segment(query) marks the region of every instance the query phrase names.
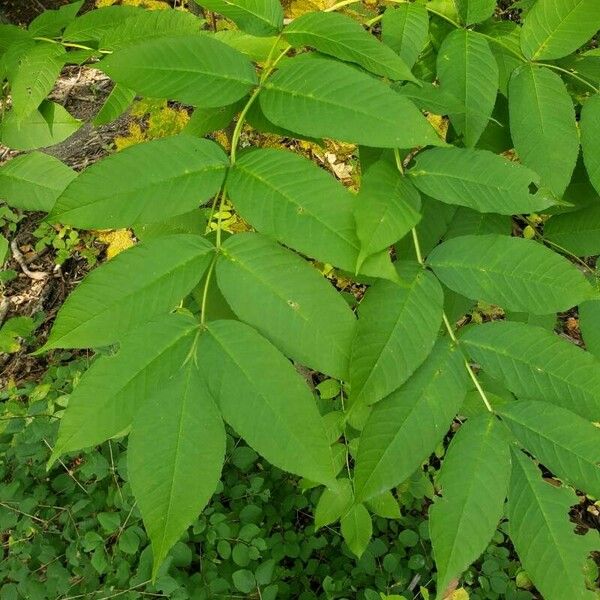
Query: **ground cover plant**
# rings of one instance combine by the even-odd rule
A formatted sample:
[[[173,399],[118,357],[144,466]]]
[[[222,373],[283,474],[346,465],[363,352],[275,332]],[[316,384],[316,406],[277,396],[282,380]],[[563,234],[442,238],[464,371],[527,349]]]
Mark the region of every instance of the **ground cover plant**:
[[[338,523],[346,547],[359,559],[372,547],[373,521],[385,517],[387,537],[412,538],[398,503],[398,488],[417,477],[433,452],[441,462],[425,535],[435,563],[435,598],[450,598],[502,528],[541,598],[597,598],[589,557],[598,547],[597,531],[581,531],[569,517],[579,493],[599,496],[600,292],[594,257],[600,252],[600,55],[593,39],[600,27],[600,4],[593,0],[541,0],[517,3],[521,12],[509,21],[493,0],[396,2],[366,12],[348,0],[286,19],[276,0],[203,0],[206,19],[186,11],[113,4],[78,15],[82,1],[42,14],[25,29],[5,24],[0,30],[0,72],[6,81],[0,141],[21,153],[0,169],[0,193],[12,209],[46,212],[45,223],[78,230],[132,230],[138,242],[90,272],[67,298],[37,356],[59,350],[94,349],[98,355],[69,395],[47,468],[80,451],[128,435],[125,479],[144,526],[127,537],[132,544],[150,538],[148,577],[155,584],[184,552],[181,538],[201,534],[197,520],[219,487],[224,461],[239,435],[249,451],[272,464],[275,482],[282,471],[301,477],[300,488],[316,500],[314,528]],[[138,96],[194,107],[182,133],[143,139],[77,172],[40,149],[70,138],[83,124],[48,97],[65,64],[91,64],[114,80],[114,89],[93,121],[96,126],[117,120]],[[352,190],[302,154],[255,142],[249,130],[307,143],[350,143],[359,175]],[[239,569],[214,577],[246,594],[272,583],[232,557]],[[557,318],[578,314],[585,349],[556,333]],[[383,563],[383,569],[425,569],[429,557],[411,551]],[[101,536],[89,535],[93,569],[102,572],[105,549]],[[212,501],[200,519],[215,537],[222,513]],[[109,510],[99,525],[122,538],[121,519]],[[232,25],[216,32],[208,27],[216,12]],[[504,583],[498,597],[521,597],[514,582]],[[427,595],[408,579],[401,592]],[[369,588],[375,596],[395,593],[383,585]],[[27,336],[12,328],[8,341]],[[266,598],[286,593],[276,585]],[[228,594],[230,586],[207,591]],[[228,549],[216,549],[226,562]]]

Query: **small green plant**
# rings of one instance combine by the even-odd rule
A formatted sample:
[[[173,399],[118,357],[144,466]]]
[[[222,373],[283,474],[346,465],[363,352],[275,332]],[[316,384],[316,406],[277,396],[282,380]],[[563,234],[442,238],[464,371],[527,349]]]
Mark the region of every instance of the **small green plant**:
[[[520,23],[497,20],[495,0],[395,2],[364,25],[339,12],[349,1],[298,17],[283,27],[283,10],[276,0],[201,0],[198,4],[231,20],[242,32],[201,32],[204,22],[187,12],[114,6],[77,16],[81,1],[39,16],[26,31],[7,25],[0,29],[1,71],[9,82],[12,107],[3,120],[0,139],[11,148],[32,152],[10,160],[0,173],[0,192],[13,207],[49,212],[47,221],[81,229],[134,228],[163,223],[138,244],[90,273],[65,302],[40,353],[59,348],[119,348],[95,361],[71,394],[51,460],[128,432],[127,475],[153,548],[153,577],[217,488],[227,445],[226,423],[272,465],[303,478],[304,488],[325,487],[314,513],[318,527],[339,521],[346,545],[360,558],[371,540],[373,515],[399,516],[393,489],[408,480],[441,444],[457,415],[462,423],[444,454],[428,525],[437,571],[437,599],[450,595],[460,577],[485,550],[502,520],[528,576],[547,600],[595,598],[583,572],[590,552],[598,548],[598,533],[576,534],[568,510],[578,501],[573,488],[599,498],[600,360],[597,353],[600,298],[590,257],[599,252],[600,99],[596,50],[585,46],[600,28],[598,0],[536,0]],[[88,58],[116,82],[96,122],[108,122],[121,114],[137,95],[177,101],[196,108],[183,134],[136,144],[77,173],[37,149],[64,139],[82,125],[47,96],[63,65]],[[315,163],[284,149],[239,147],[244,126],[311,141],[327,138],[358,145],[361,189],[354,195]],[[331,265],[366,291],[355,313],[342,295],[313,267],[312,260]],[[302,375],[307,369],[341,382],[339,406],[322,407]],[[587,352],[552,331],[557,314],[579,307]],[[221,219],[228,206],[253,230],[229,235]],[[455,324],[479,300],[482,323],[459,329]],[[230,129],[229,153],[206,135],[218,129]],[[208,234],[197,231],[199,208],[210,205]],[[537,461],[562,481],[557,487],[544,480]],[[434,128],[425,114],[448,116],[447,127]],[[238,574],[238,589],[252,578]],[[381,41],[372,33],[381,21]],[[415,552],[413,565],[427,559]]]

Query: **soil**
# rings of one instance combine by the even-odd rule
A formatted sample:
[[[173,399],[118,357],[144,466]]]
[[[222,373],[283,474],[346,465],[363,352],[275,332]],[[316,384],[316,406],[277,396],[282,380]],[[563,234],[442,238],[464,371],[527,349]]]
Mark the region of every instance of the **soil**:
[[[57,9],[73,0],[0,0],[0,16],[2,16],[9,22],[20,25],[26,25],[45,10],[52,9]],[[83,11],[92,9],[95,0],[86,0],[82,9]]]

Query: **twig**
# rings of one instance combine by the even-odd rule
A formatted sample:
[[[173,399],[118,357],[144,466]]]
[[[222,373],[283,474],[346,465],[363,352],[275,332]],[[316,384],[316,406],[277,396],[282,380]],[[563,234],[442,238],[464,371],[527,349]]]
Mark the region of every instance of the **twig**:
[[[10,245],[13,257],[18,264],[25,275],[34,280],[43,280],[49,277],[49,273],[38,271],[33,271],[29,270],[24,257],[20,251],[17,244],[16,239],[13,239]]]

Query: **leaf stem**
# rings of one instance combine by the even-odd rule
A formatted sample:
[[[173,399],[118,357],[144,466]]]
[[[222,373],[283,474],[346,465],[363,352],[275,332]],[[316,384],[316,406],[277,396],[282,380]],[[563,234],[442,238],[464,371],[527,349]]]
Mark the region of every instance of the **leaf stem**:
[[[51,38],[43,37],[39,36],[34,38],[35,41],[41,41],[58,45],[61,45],[66,48],[69,48],[85,50],[102,53],[103,54],[112,54],[112,51],[106,50],[100,50],[87,46],[75,43],[65,42],[60,40],[56,40]]]
[[[464,360],[464,365],[467,371],[488,411],[493,412],[493,409],[471,366],[466,358]],[[417,232],[415,228],[411,230],[415,252],[418,261],[421,266],[425,267],[424,261]],[[444,311],[442,311],[442,320],[450,338],[454,344],[459,345],[459,341],[456,336],[453,328],[448,317]]]

